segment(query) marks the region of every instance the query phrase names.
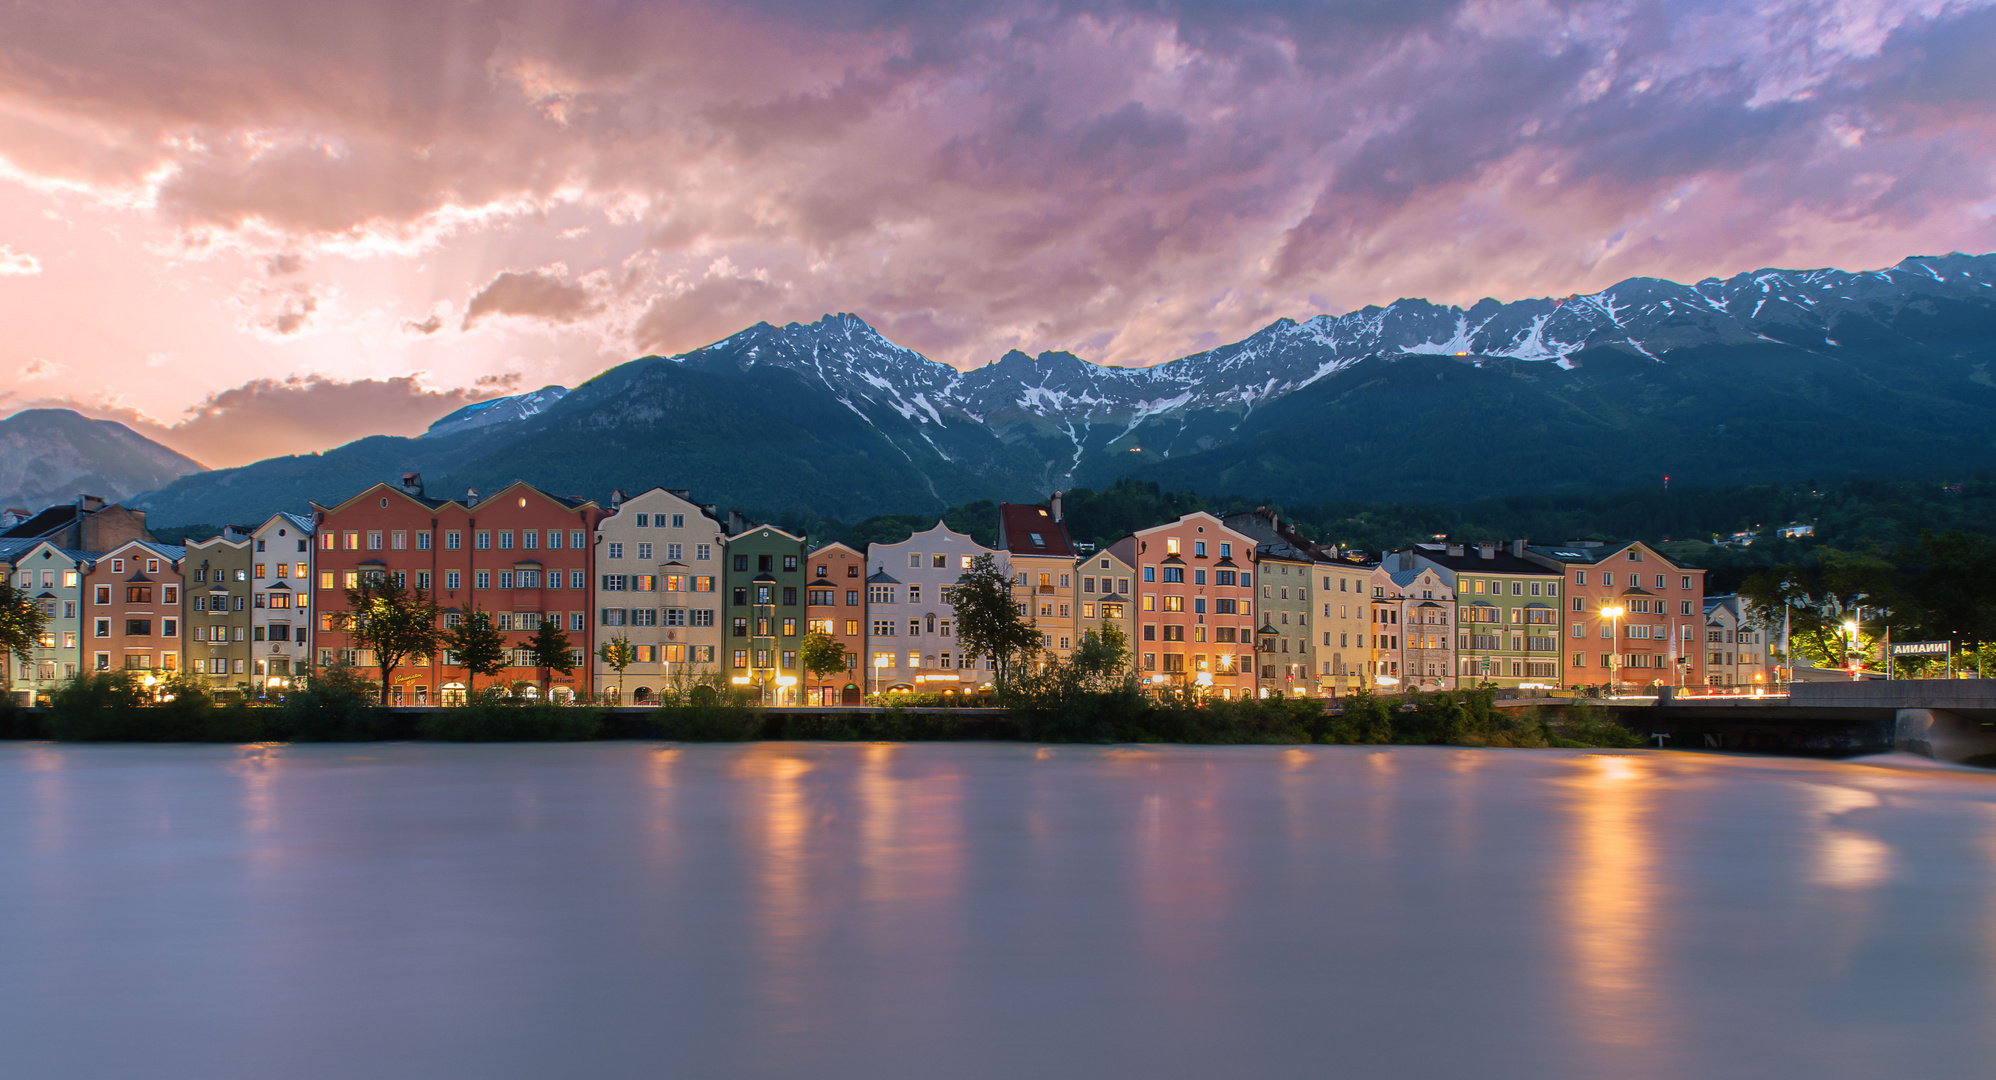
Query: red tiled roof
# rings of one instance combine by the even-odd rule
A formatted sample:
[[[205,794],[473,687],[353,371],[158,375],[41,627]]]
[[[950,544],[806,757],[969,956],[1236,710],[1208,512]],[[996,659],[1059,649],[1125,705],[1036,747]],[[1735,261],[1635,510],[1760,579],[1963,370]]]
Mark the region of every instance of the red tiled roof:
[[[1024,555],[1043,555],[1073,557],[1075,553],[1064,524],[1054,520],[1048,507],[1041,505],[1000,503],[1000,518],[1000,545],[1010,553]],[[1035,535],[1044,543],[1038,544],[1032,542]]]

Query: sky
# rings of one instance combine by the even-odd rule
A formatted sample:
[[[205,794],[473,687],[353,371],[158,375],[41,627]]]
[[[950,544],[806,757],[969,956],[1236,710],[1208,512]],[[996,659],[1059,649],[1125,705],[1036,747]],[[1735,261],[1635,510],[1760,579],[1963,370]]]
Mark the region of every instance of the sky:
[[[633,356],[688,351],[751,325],[854,311],[896,342],[965,369],[1013,350],[1066,350],[1105,364],[1150,365],[1244,337],[1268,323],[1420,296],[1443,304],[1591,292],[1633,275],[1689,280],[1771,266],[1877,269],[1911,255],[1996,249],[1996,9],[1939,0],[1483,3],[1448,0],[1148,0],[1131,3],[879,0],[322,2],[20,0],[0,8],[0,414],[55,405],[117,419],[213,467],[326,448],[371,433],[413,434],[463,403],[555,383],[571,386]]]

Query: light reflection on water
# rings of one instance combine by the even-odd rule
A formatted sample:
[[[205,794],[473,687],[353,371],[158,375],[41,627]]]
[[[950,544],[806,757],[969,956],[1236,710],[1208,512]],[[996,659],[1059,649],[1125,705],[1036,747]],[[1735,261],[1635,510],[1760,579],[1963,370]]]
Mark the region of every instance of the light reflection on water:
[[[40,1077],[1049,1076],[1836,1077],[1996,1075],[1987,1011],[1996,1001],[1996,777],[1959,771],[1682,754],[1391,748],[1037,747],[993,744],[666,746],[633,743],[572,746],[0,747],[0,1033],[9,1075]]]

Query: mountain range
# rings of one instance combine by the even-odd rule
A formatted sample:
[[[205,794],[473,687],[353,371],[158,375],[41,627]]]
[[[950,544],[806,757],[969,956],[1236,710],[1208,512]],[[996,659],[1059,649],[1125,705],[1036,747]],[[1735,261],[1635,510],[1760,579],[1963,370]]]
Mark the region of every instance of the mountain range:
[[[27,409],[0,420],[0,507],[37,511],[50,504],[70,501],[83,492],[116,501],[166,486],[178,477],[207,471],[205,466],[140,435],[120,422],[88,419],[69,409]]]
[[[1067,353],[1009,353],[988,366],[962,372],[892,342],[850,313],[778,327],[762,322],[700,350],[624,363],[569,391],[557,386],[460,409],[417,438],[370,437],[327,452],[184,476],[134,501],[160,523],[249,520],[273,508],[337,500],[374,481],[418,470],[437,494],[525,479],[561,492],[595,497],[662,484],[745,509],[857,518],[877,513],[927,511],[982,498],[1037,499],[1053,488],[1104,485],[1126,474],[1176,487],[1281,500],[1447,499],[1662,483],[1739,483],[1857,472],[1943,472],[1996,462],[1996,255],[1915,257],[1878,272],[1763,270],[1688,284],[1634,277],[1595,294],[1449,307],[1414,299],[1299,322],[1283,319],[1236,343],[1143,369],[1096,365]]]

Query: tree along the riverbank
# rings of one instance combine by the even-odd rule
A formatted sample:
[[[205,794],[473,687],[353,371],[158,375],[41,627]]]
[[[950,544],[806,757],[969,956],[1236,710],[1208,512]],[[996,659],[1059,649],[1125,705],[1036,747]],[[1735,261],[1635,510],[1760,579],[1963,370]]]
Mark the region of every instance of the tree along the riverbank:
[[[415,710],[382,709],[374,702],[371,685],[349,667],[324,671],[278,705],[215,701],[192,676],[176,676],[149,688],[125,672],[81,674],[54,693],[52,708],[37,713],[0,705],[0,737],[77,741],[216,742],[363,741],[418,738],[440,741],[569,741],[605,738],[647,738],[692,741],[775,739],[920,741],[962,738],[1021,740],[1048,743],[1324,744],[1433,744],[1505,747],[1639,746],[1637,736],[1583,701],[1556,717],[1496,708],[1489,690],[1388,698],[1360,694],[1341,701],[1342,709],[1328,712],[1322,699],[1160,702],[1137,695],[1118,675],[1090,687],[1075,668],[1027,683],[1009,717],[969,716],[958,710],[918,712],[898,707],[866,711],[760,709],[737,700],[614,711],[588,705],[558,705],[489,688],[457,706]],[[1078,670],[1095,670],[1112,650],[1106,644]]]

